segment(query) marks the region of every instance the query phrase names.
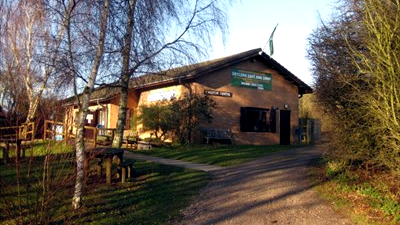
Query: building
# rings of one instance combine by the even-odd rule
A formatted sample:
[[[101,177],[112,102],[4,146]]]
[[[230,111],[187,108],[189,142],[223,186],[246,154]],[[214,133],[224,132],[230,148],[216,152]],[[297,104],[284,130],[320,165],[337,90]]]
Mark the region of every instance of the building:
[[[248,51],[222,58],[165,71],[155,74],[145,75],[131,80],[128,102],[128,118],[133,115],[139,106],[164,99],[179,98],[190,91],[194,93],[203,93],[210,96],[217,104],[217,108],[214,112],[212,122],[202,124],[202,129],[211,130],[228,130],[234,134],[234,143],[239,144],[253,144],[257,145],[288,144],[295,143],[295,131],[299,126],[298,100],[304,94],[311,93],[313,89],[302,81],[260,49],[255,49]],[[117,120],[119,93],[117,88],[107,87],[99,87],[92,92],[90,111],[87,117],[87,125],[95,126],[100,125],[107,128],[115,128]],[[65,100],[67,111],[66,123],[71,123],[77,110],[74,104],[74,97]],[[130,133],[129,122],[125,132]],[[202,141],[199,132],[197,142]]]

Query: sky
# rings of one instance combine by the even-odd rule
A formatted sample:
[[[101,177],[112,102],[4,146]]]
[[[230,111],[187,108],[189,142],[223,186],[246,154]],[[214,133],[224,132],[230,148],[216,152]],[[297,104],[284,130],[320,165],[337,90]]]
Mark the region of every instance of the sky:
[[[306,83],[312,86],[313,80],[310,70],[310,63],[306,58],[307,50],[307,38],[312,31],[319,25],[318,14],[324,19],[328,18],[332,11],[334,0],[281,0],[277,1],[267,0],[242,0],[235,3],[228,12],[229,18],[229,33],[225,45],[219,44],[214,46],[214,51],[213,58],[218,58],[238,53],[257,48],[264,48],[275,26],[279,24],[273,36],[274,52],[271,57]],[[269,55],[269,46],[267,45],[264,51]]]

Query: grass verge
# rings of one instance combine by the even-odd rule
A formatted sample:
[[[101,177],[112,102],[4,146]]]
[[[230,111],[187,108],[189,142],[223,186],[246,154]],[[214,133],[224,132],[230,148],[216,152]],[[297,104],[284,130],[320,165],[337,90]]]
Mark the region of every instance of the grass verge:
[[[188,205],[192,197],[198,193],[200,189],[208,183],[210,176],[206,173],[175,167],[162,165],[146,162],[135,162],[136,178],[130,180],[124,185],[114,179],[111,186],[106,186],[104,178],[99,178],[91,173],[87,179],[87,183],[84,189],[83,206],[79,211],[72,211],[71,204],[75,178],[73,156],[69,150],[61,146],[44,144],[35,146],[32,152],[32,156],[22,161],[17,165],[13,163],[8,165],[0,164],[0,207],[2,211],[0,215],[0,224],[111,224],[165,224],[177,218],[184,207]],[[54,153],[57,148],[65,153]]]
[[[384,225],[393,224],[400,224],[400,181],[389,174],[384,172],[372,172],[359,169],[355,170],[342,170],[340,165],[330,162],[323,162],[322,160],[312,166],[311,171],[313,181],[317,183],[317,191],[328,201],[334,203],[335,208],[340,212],[351,218],[357,224],[365,225],[370,224]]]
[[[265,146],[239,145],[190,145],[173,148],[173,147],[154,148],[151,150],[140,150],[142,151],[135,150],[135,153],[140,153],[148,155],[181,160],[185,161],[192,162],[215,165],[224,167],[236,165],[249,161],[258,157],[270,154],[276,152],[296,148],[293,146],[285,146],[281,145]]]

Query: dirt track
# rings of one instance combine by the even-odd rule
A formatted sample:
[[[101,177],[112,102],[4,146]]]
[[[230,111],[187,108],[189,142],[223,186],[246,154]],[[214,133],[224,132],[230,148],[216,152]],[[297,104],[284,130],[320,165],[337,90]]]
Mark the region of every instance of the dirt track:
[[[200,194],[189,207],[182,211],[183,217],[181,221],[173,223],[202,225],[215,224],[247,224],[252,225],[263,224],[291,224],[298,225],[305,224],[309,225],[332,224],[351,224],[351,222],[338,214],[313,191],[307,176],[307,166],[310,160],[319,156],[319,147],[307,147],[288,151],[264,157],[242,165],[213,172],[214,179],[202,190]]]

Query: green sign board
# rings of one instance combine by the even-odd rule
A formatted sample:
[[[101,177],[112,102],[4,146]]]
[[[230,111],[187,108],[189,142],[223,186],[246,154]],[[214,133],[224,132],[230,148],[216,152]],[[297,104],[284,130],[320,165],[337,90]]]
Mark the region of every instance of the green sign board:
[[[261,90],[272,90],[272,74],[245,70],[232,68],[232,80],[231,85],[234,86],[240,87],[244,87]]]

